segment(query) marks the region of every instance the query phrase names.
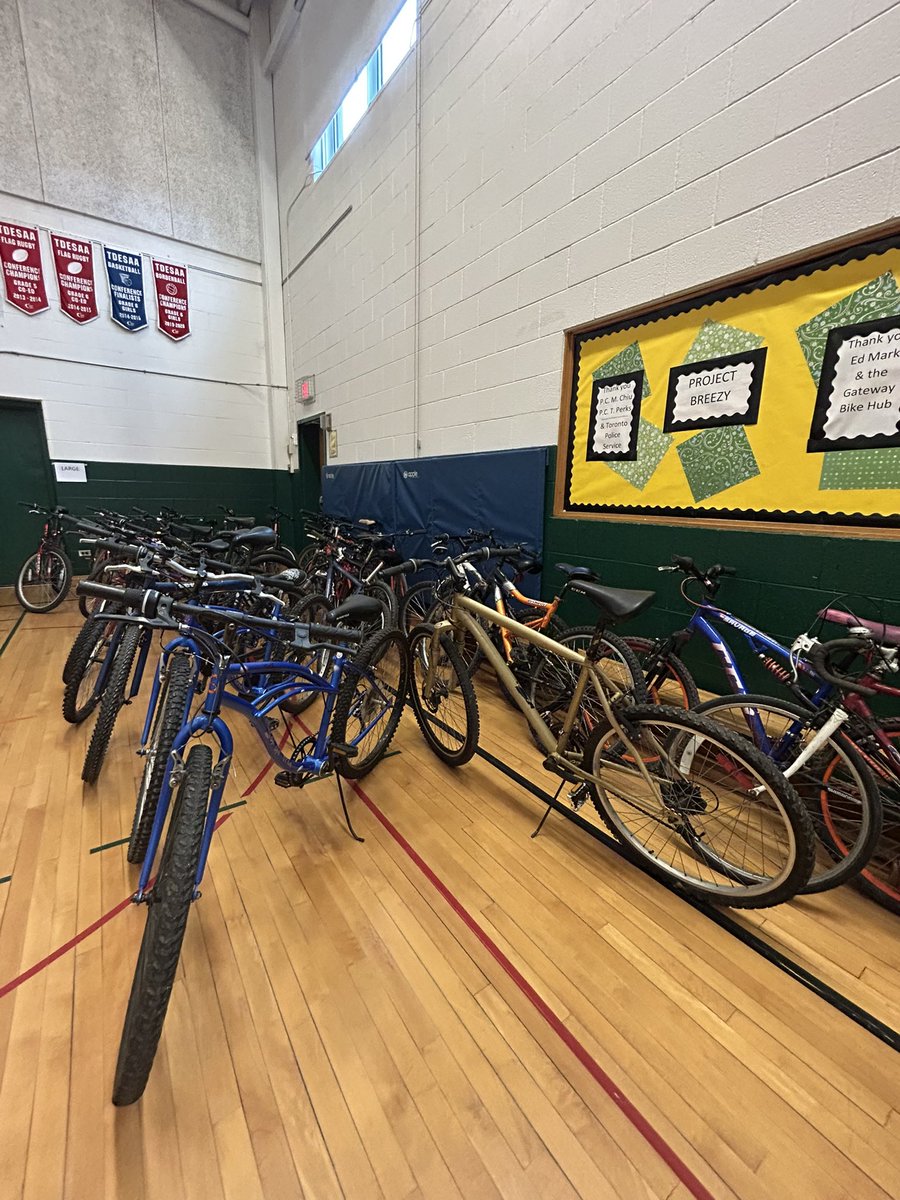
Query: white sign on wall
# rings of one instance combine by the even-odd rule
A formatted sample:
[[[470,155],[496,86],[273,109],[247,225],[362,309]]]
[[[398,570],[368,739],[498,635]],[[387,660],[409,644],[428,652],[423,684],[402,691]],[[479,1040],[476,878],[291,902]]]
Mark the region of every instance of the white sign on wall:
[[[87,482],[86,463],[55,461],[53,464],[56,482],[79,483]]]

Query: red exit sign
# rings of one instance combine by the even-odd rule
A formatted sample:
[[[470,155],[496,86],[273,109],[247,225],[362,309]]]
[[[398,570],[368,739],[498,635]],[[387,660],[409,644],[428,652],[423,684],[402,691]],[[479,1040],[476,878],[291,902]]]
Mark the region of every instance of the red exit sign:
[[[295,397],[298,402],[307,402],[315,399],[315,375],[309,375],[311,376],[301,377],[296,380],[295,387]]]

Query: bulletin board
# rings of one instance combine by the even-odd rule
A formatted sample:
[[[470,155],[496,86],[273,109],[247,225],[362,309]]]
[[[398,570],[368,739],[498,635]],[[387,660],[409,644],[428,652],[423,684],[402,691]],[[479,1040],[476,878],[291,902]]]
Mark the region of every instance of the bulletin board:
[[[872,535],[899,536],[900,509],[900,227],[888,233],[775,268],[770,266],[680,297],[567,331],[556,489],[555,515],[664,520],[699,519],[721,525],[742,521],[801,531],[822,526],[865,527]]]

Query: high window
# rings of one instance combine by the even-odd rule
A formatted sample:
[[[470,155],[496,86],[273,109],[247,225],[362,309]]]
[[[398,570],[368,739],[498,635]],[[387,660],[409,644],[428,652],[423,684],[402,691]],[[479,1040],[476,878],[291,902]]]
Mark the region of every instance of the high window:
[[[375,98],[392,76],[415,43],[417,32],[417,17],[416,0],[405,0],[367,64],[351,84],[341,103],[310,152],[310,159],[314,178],[318,179],[337,151],[360,121]]]

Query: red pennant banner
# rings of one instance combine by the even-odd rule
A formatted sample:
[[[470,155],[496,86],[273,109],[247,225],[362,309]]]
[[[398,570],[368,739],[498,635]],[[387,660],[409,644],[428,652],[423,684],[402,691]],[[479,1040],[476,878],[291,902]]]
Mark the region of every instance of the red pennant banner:
[[[190,331],[187,273],[187,267],[152,259],[152,267],[157,300],[158,326],[161,331],[174,340],[180,340],[189,335]]]
[[[59,288],[61,310],[76,323],[84,324],[98,317],[98,311],[95,286],[92,243],[88,240],[79,239],[51,232],[50,237],[56,275]]]
[[[46,294],[38,232],[38,228],[0,221],[0,260],[2,264],[7,300],[12,306],[29,315],[44,311],[49,307]]]

